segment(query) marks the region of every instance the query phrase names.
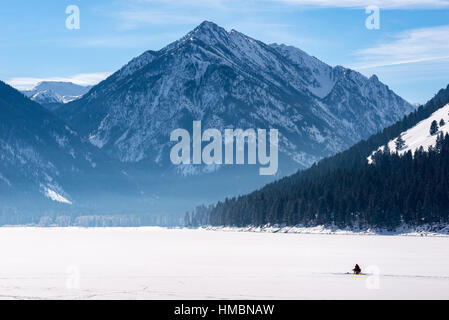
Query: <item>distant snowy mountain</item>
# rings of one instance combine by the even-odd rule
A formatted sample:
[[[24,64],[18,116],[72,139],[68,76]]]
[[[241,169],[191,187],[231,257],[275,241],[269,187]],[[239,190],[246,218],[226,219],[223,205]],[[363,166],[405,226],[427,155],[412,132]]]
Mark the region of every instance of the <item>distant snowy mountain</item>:
[[[284,159],[283,174],[307,167],[323,157],[333,154],[374,133],[397,120],[415,108],[395,94],[375,76],[368,78],[355,71],[338,66],[332,67],[296,48],[277,44],[268,45],[234,30],[229,32],[213,23],[206,21],[179,40],[158,51],[148,51],[131,61],[127,65],[93,88],[82,98],[66,105],[58,113],[64,118],[95,146],[107,152],[110,156],[123,162],[148,162],[165,168],[169,163],[169,133],[176,128],[191,129],[192,120],[202,120],[203,128],[277,128],[280,132],[280,151]],[[189,173],[198,171],[194,168]]]
[[[4,83],[0,81],[0,212],[6,208],[19,208],[34,212],[48,210],[52,204],[64,206],[59,209],[67,210],[72,206],[85,206],[93,196],[97,202],[102,194],[112,187],[116,188],[115,184],[131,187],[125,183],[120,171],[115,169],[108,159],[96,148],[89,143],[82,140],[78,134],[60,119],[37,103],[25,97],[21,93]]]
[[[393,123],[415,108],[393,92],[374,76],[368,78],[355,71],[340,66],[332,67],[296,48],[277,44],[269,45],[233,30],[229,32],[213,23],[206,21],[182,38],[157,51],[147,51],[89,90],[65,83],[40,83],[30,97],[48,107],[52,104],[59,118],[5,85],[2,95],[4,117],[0,118],[1,141],[0,188],[20,190],[20,179],[39,196],[68,208],[83,203],[90,213],[95,206],[106,213],[126,205],[128,213],[131,209],[152,212],[179,212],[199,203],[214,201],[228,196],[251,191],[279,177],[309,166],[319,159],[340,151]],[[170,160],[170,133],[178,127],[191,131],[193,120],[201,120],[203,129],[216,128],[222,132],[227,128],[279,129],[279,170],[277,176],[260,177],[255,166],[206,166],[190,165],[174,166]],[[69,99],[83,95],[79,99],[66,103]],[[123,195],[131,197],[123,201]]]
[[[427,118],[421,121],[411,128],[403,132],[398,136],[388,142],[388,147],[391,152],[396,152],[401,155],[409,151],[414,152],[422,146],[425,152],[431,147],[435,147],[438,135],[441,133],[444,135],[449,132],[449,104],[446,105],[434,112]],[[430,128],[433,121],[436,121],[438,125],[438,129],[436,133],[430,135]],[[398,149],[395,143],[400,136],[404,142],[402,147]],[[377,150],[385,150],[384,145]],[[371,156],[367,159],[371,163],[372,161]]]
[[[44,81],[39,83],[31,89],[22,91],[26,96],[35,101],[45,106],[46,105],[67,103],[79,99],[83,95],[89,91],[92,86],[83,86],[75,84],[71,82]]]

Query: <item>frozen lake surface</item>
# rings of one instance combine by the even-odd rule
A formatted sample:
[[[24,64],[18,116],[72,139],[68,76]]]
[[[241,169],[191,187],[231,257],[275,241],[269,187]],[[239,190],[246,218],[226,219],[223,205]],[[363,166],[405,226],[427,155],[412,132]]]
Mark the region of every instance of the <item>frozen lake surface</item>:
[[[151,228],[0,228],[0,299],[243,299],[449,299],[449,237],[426,237],[263,233]],[[356,276],[345,273],[351,270],[357,262],[369,275]]]

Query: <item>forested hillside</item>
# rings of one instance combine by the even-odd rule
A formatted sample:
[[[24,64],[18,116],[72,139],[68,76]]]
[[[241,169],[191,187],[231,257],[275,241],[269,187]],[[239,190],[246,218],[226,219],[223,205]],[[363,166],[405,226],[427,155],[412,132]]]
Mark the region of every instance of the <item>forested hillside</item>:
[[[393,228],[401,224],[416,225],[433,222],[448,222],[449,208],[449,136],[440,134],[437,145],[426,152],[418,149],[413,156],[410,151],[401,156],[386,150],[377,153],[373,158],[374,162],[369,165],[367,158],[371,152],[418,123],[449,102],[449,85],[445,90],[441,90],[434,98],[400,121],[368,139],[337,155],[323,160],[309,169],[284,178],[248,195],[225,200],[209,208],[202,207],[186,217],[186,225],[238,226],[275,224],[298,225],[329,225],[363,227],[384,227]]]

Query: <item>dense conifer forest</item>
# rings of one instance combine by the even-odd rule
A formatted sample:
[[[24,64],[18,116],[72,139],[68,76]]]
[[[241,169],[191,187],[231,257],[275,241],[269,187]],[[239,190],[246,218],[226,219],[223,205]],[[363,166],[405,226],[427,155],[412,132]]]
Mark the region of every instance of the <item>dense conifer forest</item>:
[[[235,226],[239,227],[251,225],[258,226],[269,224],[314,226],[315,225],[333,225],[341,227],[369,228],[367,227],[394,228],[402,224],[417,225],[436,222],[441,223],[449,223],[449,136],[438,135],[437,145],[426,152],[421,149],[413,153],[409,152],[400,157],[387,149],[374,155],[372,164],[368,164],[367,159],[371,152],[431,115],[436,110],[449,103],[449,85],[427,103],[401,120],[365,141],[360,142],[349,149],[332,157],[324,159],[310,168],[270,184],[248,195],[227,199],[212,206],[200,206],[191,213],[186,214],[185,222],[187,226],[211,225],[216,226]]]

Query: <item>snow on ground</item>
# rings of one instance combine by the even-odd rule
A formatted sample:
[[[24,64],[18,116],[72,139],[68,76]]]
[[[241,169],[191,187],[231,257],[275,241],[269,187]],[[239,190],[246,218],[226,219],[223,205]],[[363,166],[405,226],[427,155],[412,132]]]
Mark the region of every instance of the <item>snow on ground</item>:
[[[237,227],[204,227],[205,230],[223,231],[242,232],[254,232],[277,233],[317,234],[349,235],[383,235],[418,236],[432,236],[449,237],[449,224],[424,224],[420,226],[412,226],[402,225],[394,230],[380,229],[363,229],[349,228],[349,227],[342,229],[335,226],[328,226],[320,225],[311,227],[307,227],[302,225],[292,226],[283,226],[273,225],[259,226]]]
[[[413,127],[401,134],[405,144],[403,148],[396,150],[396,146],[395,142],[397,138],[389,141],[388,145],[391,152],[396,152],[401,155],[411,150],[413,154],[421,145],[426,152],[430,146],[435,146],[437,137],[440,132],[444,134],[449,133],[449,104],[448,104],[434,112],[431,116],[421,121]],[[439,132],[433,135],[430,135],[430,129],[431,123],[435,120],[438,124]],[[442,118],[445,123],[442,127],[439,123]],[[367,158],[370,163],[372,162],[371,156]],[[383,146],[377,150],[384,150]]]
[[[449,299],[449,237],[409,237],[397,236],[266,233],[152,228],[9,228],[0,228],[0,298],[5,299],[193,299],[365,299]],[[368,275],[357,276],[346,274],[357,262]]]

